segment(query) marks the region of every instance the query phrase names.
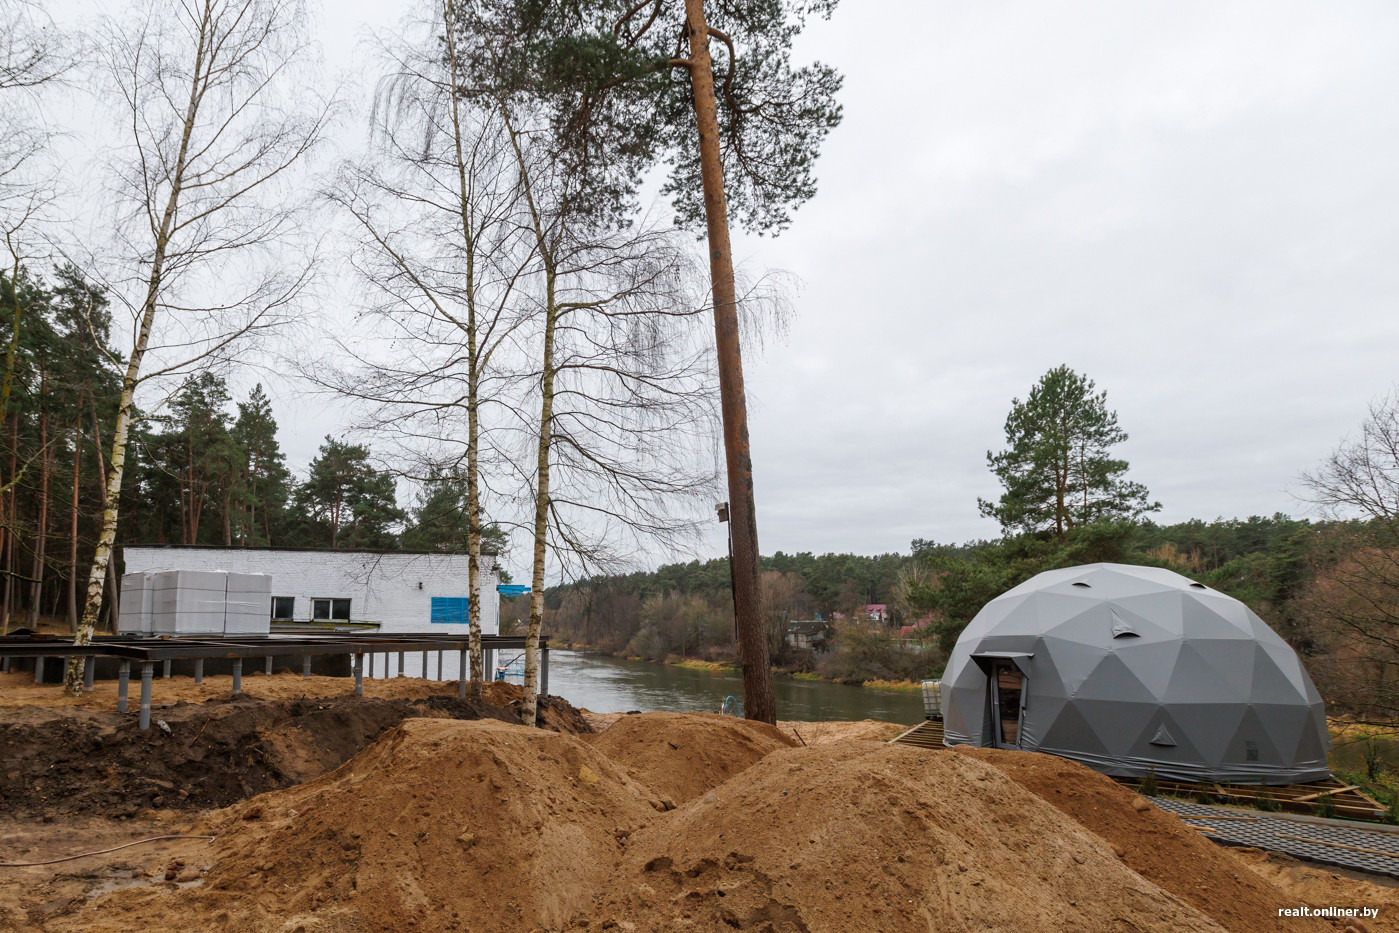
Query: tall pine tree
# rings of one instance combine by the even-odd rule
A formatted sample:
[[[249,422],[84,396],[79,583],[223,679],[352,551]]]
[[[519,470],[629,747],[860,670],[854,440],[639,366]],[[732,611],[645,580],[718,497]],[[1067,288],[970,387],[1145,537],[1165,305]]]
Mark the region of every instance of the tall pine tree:
[[[1006,449],[998,453],[987,452],[988,464],[1006,489],[997,502],[978,499],[981,515],[997,519],[1006,534],[1050,530],[1059,537],[1072,528],[1100,521],[1133,520],[1162,506],[1149,501],[1146,486],[1125,479],[1128,462],[1111,456],[1110,449],[1128,439],[1127,433],[1119,427],[1116,413],[1106,407],[1106,391],[1095,392],[1095,382],[1062,365],[1047,372],[1031,390],[1025,402],[1015,399],[1005,424]]]

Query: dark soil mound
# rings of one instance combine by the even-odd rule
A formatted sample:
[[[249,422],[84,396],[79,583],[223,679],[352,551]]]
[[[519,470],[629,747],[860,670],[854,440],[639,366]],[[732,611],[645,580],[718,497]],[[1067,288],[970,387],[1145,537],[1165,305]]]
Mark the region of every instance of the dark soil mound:
[[[797,743],[770,725],[716,714],[648,713],[623,717],[590,740],[600,752],[627,768],[629,773],[675,804],[682,804],[718,786],[778,748],[793,747]]]
[[[151,730],[140,732],[133,717],[107,713],[75,715],[0,728],[0,803],[14,812],[98,812],[124,816],[151,807],[220,807],[252,795],[307,781],[341,765],[390,728],[409,718],[494,719],[519,724],[518,699],[507,690],[491,689],[483,701],[465,701],[442,695],[411,700],[348,696],[268,700],[245,697],[194,704],[182,702],[155,711]],[[580,714],[560,698],[550,698],[543,709],[545,726],[568,732],[589,731]]]

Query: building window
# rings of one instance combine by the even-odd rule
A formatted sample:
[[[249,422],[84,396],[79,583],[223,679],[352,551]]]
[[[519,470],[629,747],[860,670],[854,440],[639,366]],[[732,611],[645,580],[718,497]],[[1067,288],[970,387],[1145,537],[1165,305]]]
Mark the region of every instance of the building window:
[[[271,600],[271,619],[275,621],[294,620],[295,597],[283,596],[273,596]]]
[[[469,599],[465,597],[432,597],[430,622],[436,624],[464,624],[469,622]]]
[[[313,598],[312,603],[312,620],[334,620],[349,621],[351,617],[350,612],[351,599],[346,598]]]

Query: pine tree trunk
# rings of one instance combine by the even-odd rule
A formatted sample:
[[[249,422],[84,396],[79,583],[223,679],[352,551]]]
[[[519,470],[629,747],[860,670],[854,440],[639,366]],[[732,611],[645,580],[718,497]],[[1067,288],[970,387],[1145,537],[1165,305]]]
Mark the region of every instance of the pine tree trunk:
[[[50,468],[51,461],[47,449],[48,410],[46,405],[40,415],[40,474],[39,507],[33,565],[31,576],[31,595],[29,609],[29,628],[37,630],[42,606],[42,588],[46,555]],[[46,378],[41,380],[41,394],[46,390]]]
[[[116,567],[109,563],[106,580],[108,591],[105,621],[107,630],[114,634],[115,630],[114,621],[119,611],[119,590],[117,578]]]
[[[685,0],[693,98],[697,123],[713,297],[733,549],[734,601],[745,696],[744,717],[775,724],[776,712],[770,663],[762,621],[759,579],[759,554],[750,448],[738,326],[736,292],[719,138],[717,111],[703,0]]]
[[[9,485],[8,495],[0,494],[0,554],[5,554],[6,570],[14,571],[13,553],[15,549],[18,520],[15,504],[14,484],[17,470],[18,412],[11,416],[9,405],[12,392],[15,363],[23,316],[19,287],[20,261],[18,255],[11,254],[13,260],[10,275],[12,294],[12,311],[11,336],[6,348],[5,372],[0,384],[0,419],[10,421],[8,474],[0,479]],[[12,573],[5,573],[3,602],[0,602],[0,632],[8,633],[10,613],[16,581]]]
[[[16,555],[18,540],[16,530],[10,530],[5,559],[6,581],[2,614],[3,623],[0,623],[0,632],[8,634],[12,610],[17,608],[16,592],[18,584],[15,575],[17,567]],[[18,424],[18,414],[11,418],[9,470],[9,483],[7,515],[17,521],[16,491],[13,483],[17,472]]]

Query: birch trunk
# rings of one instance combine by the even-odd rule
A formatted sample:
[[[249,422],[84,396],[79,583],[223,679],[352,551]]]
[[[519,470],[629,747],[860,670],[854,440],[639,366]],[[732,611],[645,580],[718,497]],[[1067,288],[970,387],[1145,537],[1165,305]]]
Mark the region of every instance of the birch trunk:
[[[511,122],[508,106],[502,99],[500,111],[518,163],[521,185],[530,217],[535,246],[545,270],[545,323],[541,365],[541,408],[537,452],[530,609],[525,645],[524,700],[522,718],[525,725],[533,727],[537,723],[539,676],[539,645],[544,609],[544,587],[550,495],[550,458],[553,436],[553,410],[556,369],[554,359],[556,330],[560,315],[557,293],[557,257],[549,238],[532,185],[529,165],[518,134]]]
[[[542,359],[541,398],[541,415],[536,466],[537,474],[530,609],[525,648],[524,695],[523,721],[528,727],[537,723],[539,667],[539,644],[544,607],[545,566],[549,501],[549,476],[555,377],[554,344],[558,315],[556,304],[554,275],[551,271],[547,273],[547,289],[546,318]]]
[[[481,640],[481,583],[480,579],[481,533],[479,482],[479,387],[482,373],[478,339],[475,270],[475,234],[470,183],[468,176],[459,99],[457,88],[461,86],[461,64],[457,47],[458,20],[454,0],[445,0],[443,6],[445,41],[450,82],[449,101],[458,183],[458,202],[466,259],[465,282],[466,309],[468,424],[467,457],[468,558],[469,696],[479,699],[482,692],[484,656]]]
[[[147,350],[155,320],[171,231],[176,221],[205,74],[206,45],[210,38],[210,8],[206,5],[203,10],[199,40],[177,158],[172,171],[170,191],[156,232],[150,271],[137,334],[123,379],[106,482],[102,525],[88,581],[87,600],[74,642],[78,646],[90,644],[104,603],[104,589],[115,544],[120,499],[135,392],[140,382],[141,366]],[[80,657],[71,657],[67,665],[64,694],[74,697],[82,696],[85,661]]]

